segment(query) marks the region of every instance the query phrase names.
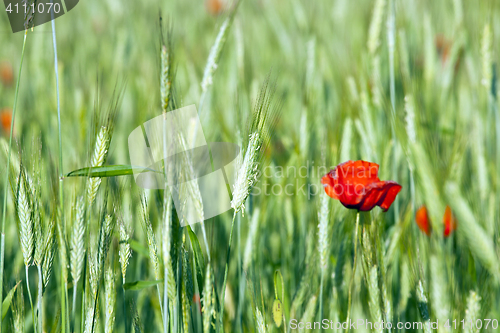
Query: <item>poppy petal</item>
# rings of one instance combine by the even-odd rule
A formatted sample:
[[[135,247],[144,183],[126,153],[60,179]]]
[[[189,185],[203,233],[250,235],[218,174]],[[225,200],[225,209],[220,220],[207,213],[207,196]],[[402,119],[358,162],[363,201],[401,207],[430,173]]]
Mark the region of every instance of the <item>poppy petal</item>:
[[[380,182],[373,183],[367,187],[367,193],[364,197],[359,208],[360,211],[368,211],[372,209],[377,205],[381,207],[384,211],[388,210],[395,198],[401,189],[401,186],[395,182],[391,181],[378,181]]]
[[[325,189],[326,194],[329,196],[334,199],[339,200],[339,198],[335,190],[335,187],[336,183],[332,176],[331,177],[331,172],[322,177],[321,182]]]
[[[397,183],[393,181],[386,181],[384,185],[384,195],[381,199],[377,205],[378,205],[382,208],[384,212],[388,210],[394,201],[397,195],[401,190],[402,186]]]
[[[420,230],[424,232],[427,236],[431,236],[431,229],[427,209],[424,205],[417,210],[417,211],[415,215],[415,220]]]
[[[376,206],[380,199],[384,194],[383,182],[378,182],[370,185],[366,195],[364,197],[359,209],[361,211],[368,211],[372,209]]]
[[[330,186],[325,186],[325,191],[327,195],[334,199],[339,200],[339,198],[336,193],[335,188],[336,187]]]
[[[10,133],[10,129],[12,117],[12,111],[8,108],[4,108],[0,113],[0,126],[6,133]]]
[[[341,164],[335,169],[336,175],[338,178],[340,183],[351,183],[355,185],[361,184],[366,186],[374,182],[380,181],[377,175],[378,175],[379,166],[378,164],[360,160],[355,162],[351,161],[348,161]]]
[[[456,229],[456,221],[449,206],[446,206],[445,212],[443,217],[444,229],[444,238],[449,237],[452,232]]]

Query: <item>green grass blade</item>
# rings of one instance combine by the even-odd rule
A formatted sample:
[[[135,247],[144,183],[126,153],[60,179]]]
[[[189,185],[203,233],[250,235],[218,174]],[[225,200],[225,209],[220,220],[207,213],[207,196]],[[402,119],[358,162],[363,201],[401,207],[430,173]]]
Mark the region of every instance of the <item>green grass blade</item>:
[[[138,172],[155,172],[159,173],[161,172],[148,168],[144,168],[135,166],[127,165],[107,165],[109,166],[96,167],[90,168],[88,167],[75,170],[68,173],[63,177],[113,177],[118,176],[131,175]]]
[[[138,281],[127,283],[124,284],[123,287],[124,290],[141,290],[149,287],[154,286],[164,281],[161,278],[160,280],[142,281]]]
[[[2,320],[4,319],[10,307],[12,300],[13,297],[18,285],[21,283],[19,281],[7,294],[2,303]]]
[[[193,231],[189,225],[187,225],[187,228],[189,235],[190,240],[194,255],[196,270],[196,275],[199,287],[200,296],[202,293],[204,282],[204,276],[205,262],[202,250],[200,244],[196,235]]]
[[[130,245],[133,250],[138,253],[142,255],[147,257],[149,256],[149,252],[147,248],[135,240],[131,239],[130,238],[129,243]]]

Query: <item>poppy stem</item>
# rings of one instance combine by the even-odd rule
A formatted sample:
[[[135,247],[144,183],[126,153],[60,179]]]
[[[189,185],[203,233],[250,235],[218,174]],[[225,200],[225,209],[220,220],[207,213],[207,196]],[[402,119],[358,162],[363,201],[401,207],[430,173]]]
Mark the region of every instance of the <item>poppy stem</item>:
[[[349,331],[349,324],[351,312],[352,292],[355,275],[356,271],[357,261],[357,246],[358,234],[360,215],[359,210],[356,215],[355,233],[354,240],[354,255],[353,272],[351,278],[349,287],[348,302],[348,309],[346,321],[347,322],[347,326],[346,333],[350,332]]]

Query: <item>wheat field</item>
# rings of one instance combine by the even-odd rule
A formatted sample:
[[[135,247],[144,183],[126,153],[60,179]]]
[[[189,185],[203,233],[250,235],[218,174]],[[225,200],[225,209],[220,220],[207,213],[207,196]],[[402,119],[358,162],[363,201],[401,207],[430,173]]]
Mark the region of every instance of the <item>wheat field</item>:
[[[0,12],[0,217],[2,223],[0,281],[3,332],[496,332],[500,321],[500,109],[497,77],[500,34],[500,6],[497,1],[431,0],[293,0],[81,1],[73,10],[51,22],[13,34],[6,14]],[[235,143],[239,148],[228,211],[191,225],[179,202],[193,201],[198,215],[207,214],[197,181],[179,191],[172,184],[160,189],[144,189],[136,182],[129,149],[129,134],[148,120],[195,104],[205,141]],[[346,198],[332,194],[337,164],[359,160],[376,163],[380,183],[398,186],[394,201],[385,206],[386,191],[373,209],[345,203]],[[157,177],[167,184],[195,177],[196,167],[188,153],[177,168],[161,161]],[[181,134],[177,142],[187,145]]]

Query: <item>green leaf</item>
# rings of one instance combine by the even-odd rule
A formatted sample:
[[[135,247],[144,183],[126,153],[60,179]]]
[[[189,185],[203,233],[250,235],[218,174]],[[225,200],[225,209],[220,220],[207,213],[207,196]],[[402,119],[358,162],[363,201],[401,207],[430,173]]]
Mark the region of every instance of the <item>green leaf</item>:
[[[134,172],[138,173],[147,172],[145,171],[151,172],[162,173],[153,169],[127,165],[109,165],[107,166],[96,167],[90,168],[88,167],[79,169],[72,171],[65,175],[65,177],[112,177],[119,176],[130,175],[134,174]]]
[[[196,275],[198,283],[200,296],[202,295],[202,291],[204,284],[204,277],[205,263],[203,254],[198,238],[189,225],[187,225],[187,229],[189,234],[189,237],[191,242],[191,246],[193,250],[195,262],[196,271]]]
[[[161,280],[143,281],[137,281],[129,283],[125,283],[122,287],[126,290],[140,290],[153,286],[157,285],[159,283],[163,282],[163,279],[159,279]]]
[[[131,239],[130,238],[129,243],[130,245],[133,250],[138,253],[144,256],[149,256],[149,252],[147,248],[135,240]]]
[[[21,281],[19,281],[8,293],[5,298],[2,304],[2,320],[4,319],[6,315],[11,304],[12,299],[14,295],[15,291],[17,287]]]

